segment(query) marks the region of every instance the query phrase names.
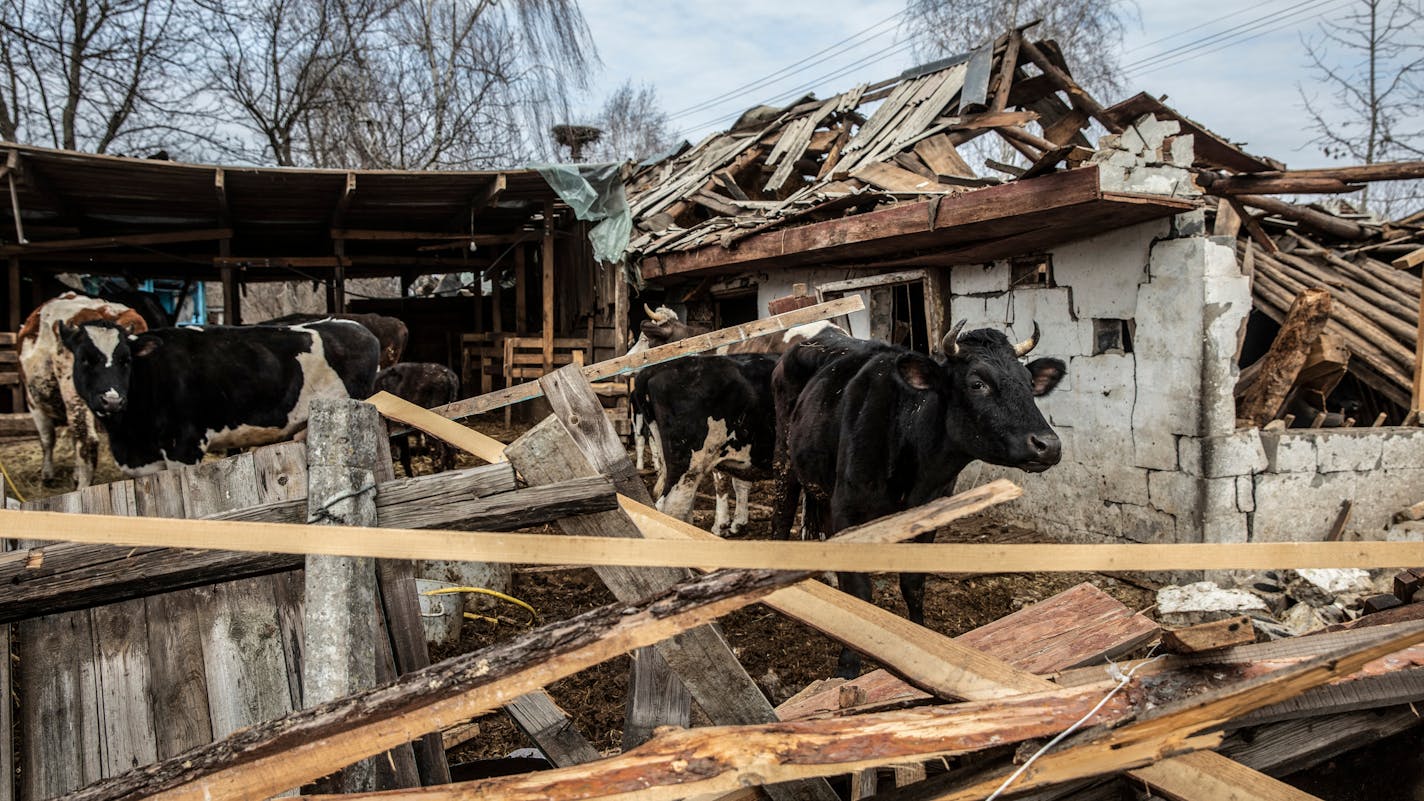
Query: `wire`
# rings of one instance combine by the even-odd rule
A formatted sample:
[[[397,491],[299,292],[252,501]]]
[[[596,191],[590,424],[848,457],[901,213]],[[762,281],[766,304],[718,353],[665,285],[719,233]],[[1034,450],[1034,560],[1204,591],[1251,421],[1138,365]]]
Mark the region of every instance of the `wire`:
[[[26,503],[26,498],[22,494],[5,468],[3,460],[0,460],[0,475],[3,475],[5,481],[9,486],[16,499],[22,503]]]
[[[1260,16],[1227,30],[1204,36],[1187,43],[1127,64],[1121,68],[1124,73],[1140,75],[1215,52],[1225,47],[1240,43],[1320,15],[1337,5],[1341,0],[1305,0],[1287,8]],[[1205,50],[1200,48],[1218,44],[1222,46]]]
[[[907,9],[890,16],[821,50],[758,79],[734,88],[722,94],[676,111],[669,115],[669,120],[679,119],[693,113],[718,105],[722,101],[749,94],[751,90],[763,87],[776,82],[782,77],[788,77],[805,71],[811,67],[829,60],[836,55],[859,47],[894,31],[881,31],[849,47],[840,47],[861,38],[871,31],[884,25],[907,13]],[[816,58],[837,48],[842,48],[823,58]]]
[[[1237,16],[1260,9],[1249,5],[1239,9],[1209,20],[1148,42],[1134,46],[1123,51],[1123,55],[1138,52],[1180,37],[1192,32],[1203,29]],[[1271,0],[1271,2],[1280,2],[1280,0]]]
[[[1185,55],[1170,62],[1151,66],[1150,68],[1135,71],[1132,76],[1136,78],[1165,70],[1196,58],[1213,54],[1225,49],[1246,43],[1291,26],[1293,22],[1286,22],[1270,28],[1256,32],[1244,37],[1224,42],[1215,47],[1195,53]],[[1298,20],[1295,24],[1303,23],[1323,16],[1339,8],[1338,0],[1329,7],[1321,9],[1316,13]]]

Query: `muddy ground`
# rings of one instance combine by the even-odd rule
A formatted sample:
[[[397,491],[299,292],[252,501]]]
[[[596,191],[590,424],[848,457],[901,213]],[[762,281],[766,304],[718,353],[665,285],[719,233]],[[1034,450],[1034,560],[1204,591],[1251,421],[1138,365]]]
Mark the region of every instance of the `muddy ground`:
[[[946,635],[959,635],[1087,580],[1133,609],[1151,611],[1155,588],[1150,581],[1099,574],[994,575],[932,575],[926,589],[926,625]],[[811,682],[833,676],[840,647],[827,637],[757,604],[724,617],[721,624],[729,642],[749,673],[773,703],[780,703]],[[432,653],[438,659],[478,649],[547,621],[564,618],[614,600],[591,569],[555,566],[515,568],[512,594],[537,609],[537,618],[510,604],[492,610],[499,622],[466,620],[458,644]],[[1424,801],[1424,782],[1420,782],[1420,728],[1412,733],[1334,760],[1289,780],[1328,801]],[[547,690],[572,717],[574,725],[604,754],[619,751],[626,698],[628,658],[619,658],[554,684]],[[47,486],[41,485],[38,441],[0,441],[0,460],[26,497],[42,497],[72,489],[72,446],[63,432],[57,447],[58,480]],[[481,717],[478,734],[450,752],[452,764],[499,758],[531,745],[502,712]],[[972,519],[939,534],[938,541],[983,542],[1035,541],[1033,531]],[[768,486],[753,490],[752,521],[746,537],[769,537]],[[893,575],[875,577],[876,602],[903,615],[905,610]],[[501,415],[477,418],[475,428],[508,443],[526,426],[504,427]],[[692,522],[709,529],[712,522],[712,498],[704,492]],[[100,482],[123,478],[104,447],[97,475]],[[1381,760],[1400,767],[1387,782],[1376,769]],[[416,455],[415,473],[433,472],[430,458]],[[476,465],[472,456],[461,455],[458,466]],[[651,489],[653,473],[643,473]],[[869,659],[866,671],[877,666]]]

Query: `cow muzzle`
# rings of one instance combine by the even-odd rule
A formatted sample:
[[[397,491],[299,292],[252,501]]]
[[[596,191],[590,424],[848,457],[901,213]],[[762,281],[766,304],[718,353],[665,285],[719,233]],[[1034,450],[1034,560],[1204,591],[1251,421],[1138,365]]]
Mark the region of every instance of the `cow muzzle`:
[[[1020,465],[1021,469],[1030,472],[1042,472],[1057,464],[1061,459],[1061,442],[1058,436],[1051,432],[1046,432],[1027,435],[1026,442],[1029,458]]]
[[[101,416],[107,416],[118,413],[123,411],[126,406],[126,398],[113,389],[109,389],[98,398],[98,402],[94,411]]]

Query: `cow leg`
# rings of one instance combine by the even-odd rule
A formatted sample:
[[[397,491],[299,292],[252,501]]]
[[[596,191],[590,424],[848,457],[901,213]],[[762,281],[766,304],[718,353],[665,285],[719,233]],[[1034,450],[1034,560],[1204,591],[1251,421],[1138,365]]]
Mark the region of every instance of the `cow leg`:
[[[642,414],[634,413],[632,422],[636,469],[642,471],[645,467],[645,458],[644,453],[648,443],[644,431],[644,419]]]
[[[866,602],[871,602],[873,594],[871,575],[864,573],[848,573],[836,573],[840,590]],[[838,659],[837,676],[842,678],[853,679],[859,676],[862,668],[861,654],[848,647],[843,647]]]
[[[901,573],[899,579],[901,593],[907,607],[907,618],[918,625],[924,625],[924,594],[927,575],[922,573]],[[934,532],[929,532],[913,538],[915,542],[924,543],[932,543],[934,539]]]
[[[91,485],[97,465],[99,442],[97,423],[92,413],[82,401],[76,398],[74,405],[70,405],[67,410],[70,434],[74,441],[75,453],[74,473],[77,487],[82,489]]]
[[[51,482],[54,478],[54,471],[53,455],[55,439],[55,420],[36,407],[31,407],[31,415],[37,429],[42,449],[42,481],[46,483]]]
[[[725,535],[728,523],[729,513],[729,503],[725,485],[728,478],[719,471],[714,470],[712,474],[715,497],[715,512],[712,533],[720,537]]]
[[[404,472],[407,477],[414,477],[411,462],[411,434],[407,433],[398,437],[398,443],[399,459]]]
[[[735,477],[731,479],[736,501],[735,512],[731,522],[730,532],[732,536],[737,536],[745,530],[749,522],[749,498],[752,482]]]

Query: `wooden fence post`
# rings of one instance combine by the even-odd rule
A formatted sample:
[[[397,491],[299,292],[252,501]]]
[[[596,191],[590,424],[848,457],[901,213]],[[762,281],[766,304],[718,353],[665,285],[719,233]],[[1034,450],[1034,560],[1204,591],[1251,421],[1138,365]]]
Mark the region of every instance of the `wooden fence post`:
[[[302,674],[303,703],[308,708],[376,685],[376,640],[378,607],[374,559],[364,558],[308,556],[305,562],[305,599]],[[308,517],[309,523],[374,526],[377,521],[375,498],[375,469],[382,429],[376,407],[350,400],[312,399],[307,440],[308,476]],[[374,761],[369,759],[342,770],[329,789],[334,792],[355,792],[375,789],[376,772]]]

